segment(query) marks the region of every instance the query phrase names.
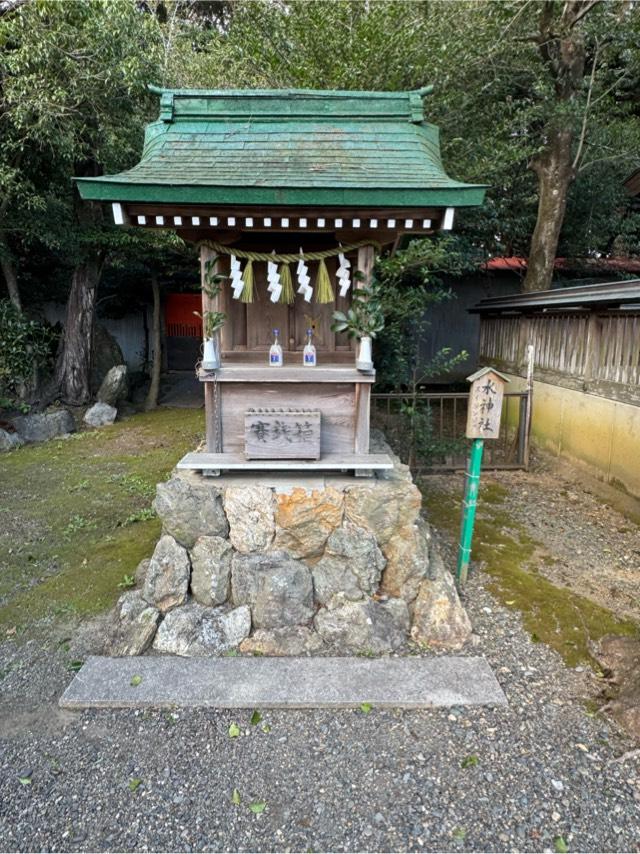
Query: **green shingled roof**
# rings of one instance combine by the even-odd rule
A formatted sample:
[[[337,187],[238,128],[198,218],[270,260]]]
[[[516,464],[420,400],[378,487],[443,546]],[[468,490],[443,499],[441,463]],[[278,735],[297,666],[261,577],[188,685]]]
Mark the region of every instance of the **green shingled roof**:
[[[431,89],[414,92],[372,92],[296,90],[162,90],[150,87],[160,95],[160,119],[147,126],[142,160],[133,168],[112,176],[76,179],[84,199],[126,202],[316,206],[428,207],[477,205],[482,203],[485,187],[457,182],[447,176],[441,163],[438,128],[424,120],[423,98]]]

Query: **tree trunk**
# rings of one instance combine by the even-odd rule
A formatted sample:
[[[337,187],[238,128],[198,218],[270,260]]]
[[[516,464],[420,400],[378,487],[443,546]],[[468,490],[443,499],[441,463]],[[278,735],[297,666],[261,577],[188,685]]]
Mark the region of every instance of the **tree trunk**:
[[[19,292],[16,269],[11,257],[5,234],[0,233],[0,264],[7,288],[9,296],[9,298],[18,311],[22,311],[21,301]]]
[[[572,150],[573,132],[571,128],[558,128],[550,132],[546,148],[533,163],[533,168],[538,176],[539,199],[536,223],[531,241],[527,271],[523,284],[523,292],[546,290],[551,287],[558,244],[565,214],[568,190],[574,176],[572,164]]]
[[[99,283],[102,269],[102,257],[97,254],[76,267],[73,274],[70,294],[68,298],[64,330],[56,367],[55,379],[63,401],[72,405],[82,405],[91,399],[90,376],[97,288]]]
[[[579,23],[597,4],[597,0],[566,0],[562,5],[550,0],[545,0],[539,6],[537,49],[553,83],[555,92],[555,103],[546,128],[546,141],[543,149],[533,162],[532,167],[537,174],[539,200],[536,224],[531,241],[527,272],[523,285],[523,291],[537,291],[551,288],[556,254],[565,214],[568,189],[575,176],[575,164],[571,149],[574,139],[573,110],[572,105],[583,88],[586,52],[584,34]],[[583,145],[589,104],[589,95],[583,113],[583,132],[578,148]],[[594,59],[591,86],[596,68]]]
[[[151,278],[153,297],[152,345],[151,382],[144,406],[145,410],[155,409],[158,405],[158,401],[161,371],[162,367],[162,345],[161,322],[161,309],[160,290],[157,275],[153,274]]]

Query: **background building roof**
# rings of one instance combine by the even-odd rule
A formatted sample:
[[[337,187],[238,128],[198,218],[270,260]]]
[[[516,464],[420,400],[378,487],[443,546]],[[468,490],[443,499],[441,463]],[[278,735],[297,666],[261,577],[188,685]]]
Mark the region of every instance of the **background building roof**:
[[[482,300],[469,311],[473,313],[487,314],[492,313],[560,310],[567,310],[589,308],[617,308],[633,306],[637,311],[640,307],[640,278],[623,282],[614,282],[556,289],[489,298]]]

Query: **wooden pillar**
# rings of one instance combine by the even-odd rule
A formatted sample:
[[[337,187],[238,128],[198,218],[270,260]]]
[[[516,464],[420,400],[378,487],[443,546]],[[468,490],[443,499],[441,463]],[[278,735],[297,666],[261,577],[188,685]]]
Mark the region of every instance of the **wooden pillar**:
[[[369,454],[370,427],[370,405],[371,383],[357,383],[355,391],[355,420],[354,453],[359,454]],[[366,286],[371,282],[375,260],[374,247],[366,246],[358,248],[357,268],[364,278],[358,283],[354,281],[354,287]],[[366,475],[370,473],[362,472]]]
[[[363,285],[369,284],[371,281],[375,259],[374,247],[370,246],[359,247],[357,254],[357,270],[365,277],[361,281]]]
[[[354,452],[357,454],[369,454],[370,417],[370,403],[371,383],[357,383],[355,387],[355,425]]]
[[[204,383],[205,409],[205,422],[207,451],[211,453],[220,453],[222,449],[222,428],[220,386],[214,381]],[[205,275],[207,262],[215,258],[215,251],[201,245],[200,251],[202,299],[202,314],[208,311],[225,311],[225,303],[229,288],[223,287],[220,294],[212,299],[205,291],[206,283]],[[226,323],[222,330],[222,335],[218,332],[220,347],[223,351],[231,333],[231,323]],[[222,274],[224,270],[225,258],[219,257],[215,263],[214,272]]]
[[[588,391],[593,380],[597,378],[599,364],[601,341],[601,323],[596,310],[592,310],[589,316],[587,327],[587,334],[585,346],[584,367],[584,381],[583,390]]]
[[[531,329],[531,321],[529,317],[523,314],[519,318],[518,341],[517,350],[514,367],[515,373],[521,376],[526,375],[527,367],[527,349],[529,344],[533,344]]]

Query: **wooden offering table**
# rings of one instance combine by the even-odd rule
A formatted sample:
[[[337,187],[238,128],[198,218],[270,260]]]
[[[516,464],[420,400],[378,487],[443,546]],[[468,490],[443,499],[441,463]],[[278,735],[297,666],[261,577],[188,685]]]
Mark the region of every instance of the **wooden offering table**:
[[[207,471],[232,470],[352,470],[363,473],[392,468],[391,458],[384,454],[369,454],[369,430],[370,392],[376,372],[364,373],[344,364],[312,367],[296,366],[271,367],[254,364],[231,363],[214,372],[200,371],[199,378],[205,385],[205,397],[210,399],[208,407],[216,415],[207,421],[207,453],[189,453],[177,467]],[[312,453],[277,459],[247,459],[246,413],[251,410],[273,411],[277,414],[292,411],[318,411],[320,415],[320,457]]]

